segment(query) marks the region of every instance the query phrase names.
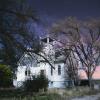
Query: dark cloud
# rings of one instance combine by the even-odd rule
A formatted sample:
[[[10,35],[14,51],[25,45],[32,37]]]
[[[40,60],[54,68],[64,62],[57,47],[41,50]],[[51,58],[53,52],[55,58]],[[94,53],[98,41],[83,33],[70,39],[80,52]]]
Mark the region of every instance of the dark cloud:
[[[34,0],[34,5],[38,12],[42,15],[42,14],[46,14],[50,16],[62,17],[67,16],[75,16],[81,18],[93,16],[94,17],[99,17],[100,15],[100,0]]]
[[[60,19],[62,19],[69,16],[73,16],[78,18],[81,19],[85,19],[89,17],[100,17],[100,0],[31,0],[34,2],[32,3],[38,14],[39,17],[40,15],[41,23],[42,27],[41,30],[44,26],[44,29],[50,27],[51,24]]]

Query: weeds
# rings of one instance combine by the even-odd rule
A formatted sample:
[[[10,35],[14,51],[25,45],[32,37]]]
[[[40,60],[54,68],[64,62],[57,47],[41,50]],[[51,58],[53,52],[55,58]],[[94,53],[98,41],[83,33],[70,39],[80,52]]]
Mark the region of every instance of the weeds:
[[[95,90],[91,90],[87,87],[76,87],[78,88],[66,89],[51,89],[47,91],[49,92],[38,92],[40,93],[27,92],[20,90],[6,90],[6,91],[4,90],[0,91],[0,100],[69,100],[74,97],[80,97],[86,95],[91,95],[96,94],[100,91]]]

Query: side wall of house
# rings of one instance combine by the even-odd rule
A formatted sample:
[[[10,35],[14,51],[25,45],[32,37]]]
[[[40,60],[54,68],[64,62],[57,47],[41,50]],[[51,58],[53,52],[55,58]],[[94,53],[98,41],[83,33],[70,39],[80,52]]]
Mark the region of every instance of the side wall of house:
[[[44,63],[42,62],[41,61],[40,66],[34,67],[30,67],[31,73],[31,75],[37,75],[42,71],[44,71],[44,73],[49,80],[49,88],[64,88],[65,87],[64,84],[65,81],[64,76],[64,63],[57,63],[55,64],[55,68],[56,69],[51,69],[51,67],[48,63]],[[26,66],[19,66],[18,68],[17,75],[17,79],[14,81],[14,85],[17,87],[22,85],[21,82],[25,81],[27,77],[26,75],[25,77],[25,74]],[[52,70],[52,72],[50,71]]]

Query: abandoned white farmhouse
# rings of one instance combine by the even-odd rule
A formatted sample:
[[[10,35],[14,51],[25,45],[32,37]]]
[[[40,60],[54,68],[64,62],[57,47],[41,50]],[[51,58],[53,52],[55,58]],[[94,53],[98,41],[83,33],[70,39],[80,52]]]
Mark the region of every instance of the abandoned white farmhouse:
[[[30,57],[27,53],[23,54],[22,58],[21,56],[19,63],[18,61],[18,68],[16,72],[16,76],[17,76],[15,80],[14,81],[14,85],[17,87],[21,86],[23,81],[27,80],[30,76],[34,75],[38,75],[41,72],[43,72],[49,80],[49,88],[63,88],[68,84],[68,80],[65,79],[66,74],[65,69],[65,65],[64,61],[65,59],[64,55],[60,54],[61,53],[56,51],[58,50],[59,52],[60,47],[60,43],[57,43],[59,42],[53,40],[47,36],[48,37],[46,37],[42,39],[41,38],[42,45],[43,43],[43,48],[41,52],[39,53],[44,56],[45,56],[54,67],[56,69],[54,69],[50,66],[48,62],[47,62],[41,57],[35,54],[31,53],[32,57]]]

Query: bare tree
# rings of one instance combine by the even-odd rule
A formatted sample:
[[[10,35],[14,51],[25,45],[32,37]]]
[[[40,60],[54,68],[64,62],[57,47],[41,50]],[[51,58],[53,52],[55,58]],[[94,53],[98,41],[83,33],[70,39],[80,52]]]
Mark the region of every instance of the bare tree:
[[[78,74],[78,63],[76,59],[75,58],[74,59],[75,55],[74,53],[70,51],[70,53],[67,57],[67,55],[64,56],[66,56],[65,63],[65,70],[66,74],[65,75],[65,79],[69,80],[69,85],[68,83],[69,87],[71,85],[76,86],[74,85],[78,85],[78,79],[79,81],[78,77],[79,79]],[[71,83],[71,84],[70,85],[70,83]]]
[[[17,66],[16,67],[17,61],[18,61],[20,56],[25,52],[30,52],[28,54],[31,56],[30,53],[34,53],[40,56],[54,68],[47,58],[39,53],[40,50],[41,52],[42,45],[41,47],[40,41],[37,35],[34,31],[34,26],[33,24],[38,22],[40,20],[37,17],[32,5],[29,1],[25,0],[24,1],[22,0],[15,1],[11,0],[6,0],[6,2],[3,0],[1,0],[0,3],[0,61],[1,61],[5,64],[10,65],[13,70],[15,70]],[[32,49],[27,49],[27,48],[31,48]]]
[[[76,60],[82,63],[80,65],[86,73],[89,83],[89,86],[92,87],[92,76],[96,68],[96,67],[98,64],[100,57],[100,42],[99,44],[100,40],[100,20],[92,19],[85,21],[80,21],[74,18],[69,17],[62,21],[57,24],[55,24],[52,30],[53,30],[53,33],[56,32],[56,34],[53,34],[57,36],[58,35],[57,33],[63,34],[65,36],[62,38],[67,38],[68,40],[69,41],[65,44],[70,47],[72,48],[70,50],[75,53],[76,53],[77,56],[74,58],[78,59]]]

